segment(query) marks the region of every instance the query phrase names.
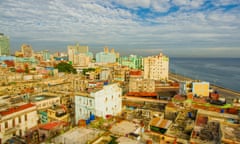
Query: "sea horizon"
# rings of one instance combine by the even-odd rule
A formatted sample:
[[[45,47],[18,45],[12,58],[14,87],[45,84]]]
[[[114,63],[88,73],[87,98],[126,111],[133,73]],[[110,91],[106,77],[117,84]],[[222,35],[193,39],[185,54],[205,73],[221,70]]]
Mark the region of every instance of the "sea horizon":
[[[170,72],[184,76],[196,80],[207,81],[214,85],[221,87],[222,87],[238,92],[240,92],[240,82],[239,84],[240,78],[240,58],[170,58]]]

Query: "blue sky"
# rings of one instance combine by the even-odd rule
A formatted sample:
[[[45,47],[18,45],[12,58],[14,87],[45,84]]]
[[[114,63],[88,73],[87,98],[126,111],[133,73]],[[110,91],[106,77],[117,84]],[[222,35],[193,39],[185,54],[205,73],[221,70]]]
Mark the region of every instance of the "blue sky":
[[[174,57],[240,57],[240,0],[101,0],[8,0],[0,0],[0,32],[10,37],[11,43],[11,51],[19,50],[22,43],[26,43],[31,45],[35,51],[47,49],[53,52],[58,51],[67,51],[67,45],[71,45],[77,42],[84,45],[88,45],[91,51],[95,53],[103,50],[104,45],[110,48],[114,48],[122,55],[135,54],[144,55],[155,55],[162,51],[168,55]]]

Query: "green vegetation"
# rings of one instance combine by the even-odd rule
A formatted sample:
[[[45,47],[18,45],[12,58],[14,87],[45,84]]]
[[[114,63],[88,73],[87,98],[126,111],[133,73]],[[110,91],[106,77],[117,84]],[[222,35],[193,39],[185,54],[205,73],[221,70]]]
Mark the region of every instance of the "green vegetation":
[[[77,72],[75,68],[72,68],[74,67],[70,64],[63,62],[59,63],[55,68],[57,68],[59,72],[73,73],[76,74]]]
[[[86,75],[87,72],[95,71],[95,68],[89,68],[87,69],[83,69],[82,73],[84,74],[82,75]]]
[[[112,140],[107,144],[118,144],[117,140],[116,142],[117,138],[118,137],[113,136],[111,136]]]

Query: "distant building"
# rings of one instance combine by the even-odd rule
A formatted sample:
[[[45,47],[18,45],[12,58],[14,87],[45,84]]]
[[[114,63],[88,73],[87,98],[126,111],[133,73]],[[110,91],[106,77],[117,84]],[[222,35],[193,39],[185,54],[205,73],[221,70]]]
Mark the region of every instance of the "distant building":
[[[181,83],[180,81],[179,88],[179,94],[181,95],[185,95],[185,96],[192,92],[192,82],[190,81],[182,81]]]
[[[198,96],[203,96],[208,97],[210,92],[209,90],[210,86],[209,82],[193,82],[192,85],[192,93],[195,97],[195,95]]]
[[[92,118],[90,116],[94,115],[105,118],[108,115],[117,115],[121,113],[122,107],[122,99],[121,101],[122,90],[118,85],[118,83],[114,83],[112,84],[108,84],[103,86],[103,87],[104,88],[94,89],[88,93],[76,93],[75,98],[75,114],[76,124],[79,120],[83,120],[81,119],[88,120]]]
[[[152,79],[143,79],[142,73],[143,72],[139,70],[137,71],[130,71],[129,76],[130,76],[129,81],[129,92],[155,92],[155,81]]]
[[[116,61],[116,53],[115,53],[113,48],[110,53],[107,47],[105,47],[104,50],[104,52],[100,52],[96,54],[96,62],[99,63],[115,63]]]
[[[179,90],[179,94],[182,95],[187,95],[191,93],[194,96],[204,96],[208,97],[210,92],[210,86],[209,82],[196,82],[187,81],[183,82],[180,82]]]
[[[123,66],[127,66],[132,69],[142,69],[143,67],[143,57],[135,55],[129,55],[131,56],[126,57],[128,56],[120,57],[118,60],[119,64],[121,64]]]
[[[168,80],[169,66],[169,58],[161,53],[157,56],[153,56],[144,58],[144,79],[148,79],[161,80]]]
[[[23,44],[21,47],[21,52],[23,53],[23,57],[32,57],[33,53],[33,50],[31,45]]]
[[[127,67],[116,66],[115,68],[114,66],[113,75],[113,80],[122,82],[127,81],[129,81],[129,68]]]
[[[79,43],[75,44],[77,45],[69,45],[68,48],[68,53],[70,49],[71,50],[74,50],[74,52],[83,53],[88,53],[89,51],[89,49],[87,45],[79,45]],[[70,53],[67,54],[72,55]]]
[[[100,75],[99,77],[101,77],[98,79],[103,80],[107,80],[111,81],[112,79],[112,69],[108,68],[101,68]]]
[[[89,63],[91,62],[91,58],[87,55],[83,53],[79,53],[79,54],[74,55],[74,59],[72,64],[75,65],[82,67],[88,67]]]
[[[0,56],[5,55],[10,55],[10,44],[9,39],[6,35],[5,37],[3,33],[0,33]]]
[[[88,81],[84,79],[80,78],[75,78],[74,80],[73,78],[72,84],[74,92],[75,91],[85,91],[88,86]]]
[[[47,61],[50,60],[50,52],[47,50],[43,50],[42,53],[43,57],[43,61]]]
[[[37,126],[38,122],[38,116],[35,105],[30,103],[25,104],[19,105],[18,105],[5,110],[1,110],[0,113],[1,117],[0,118],[0,129],[1,127],[0,134],[0,143],[4,143],[10,138],[14,135],[23,136],[25,136],[25,132],[26,130],[31,128]]]
[[[78,44],[74,45],[69,45],[68,48],[68,59],[73,65],[83,67],[87,67],[91,61],[93,57],[93,54],[92,53],[88,51],[88,46],[81,46]]]

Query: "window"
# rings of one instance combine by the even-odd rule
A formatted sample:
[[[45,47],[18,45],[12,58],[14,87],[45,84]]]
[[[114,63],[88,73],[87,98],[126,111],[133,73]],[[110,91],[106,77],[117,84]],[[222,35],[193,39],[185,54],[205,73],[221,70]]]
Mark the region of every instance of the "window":
[[[19,123],[21,123],[21,116],[19,116],[18,119],[19,119]]]
[[[12,122],[13,127],[15,127],[15,119],[13,119]]]
[[[89,103],[91,107],[92,105],[92,100],[89,100]]]
[[[25,121],[27,121],[27,113],[25,116]]]
[[[5,129],[9,128],[8,127],[8,122],[9,121],[5,122]]]

